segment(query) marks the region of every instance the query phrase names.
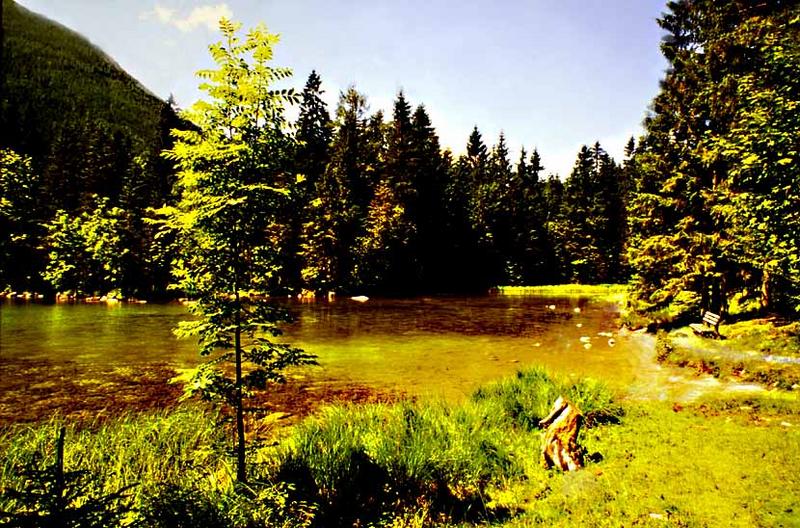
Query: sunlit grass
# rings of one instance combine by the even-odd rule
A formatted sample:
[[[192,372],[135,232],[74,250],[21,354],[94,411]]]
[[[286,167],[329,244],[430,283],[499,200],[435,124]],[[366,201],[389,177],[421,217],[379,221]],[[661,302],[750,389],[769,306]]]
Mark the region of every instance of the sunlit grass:
[[[563,284],[559,285],[525,286],[501,286],[497,287],[497,292],[502,295],[533,295],[553,297],[596,297],[611,302],[620,302],[624,301],[629,290],[629,286],[625,284],[605,284],[593,285],[571,284]]]
[[[466,526],[489,521],[499,526],[796,526],[800,504],[800,404],[794,393],[775,391],[756,397],[723,397],[680,406],[671,402],[616,402],[613,392],[597,381],[559,379],[535,368],[485,386],[459,406],[436,401],[330,406],[293,427],[278,444],[250,451],[251,485],[236,489],[225,430],[217,416],[192,406],[166,412],[129,415],[79,427],[66,424],[65,468],[91,470],[107,493],[133,484],[131,521],[140,520],[142,526],[407,526]],[[589,455],[587,467],[573,474],[543,469],[540,462],[541,431],[535,424],[559,394],[567,395],[591,418],[580,439]],[[57,430],[64,422],[58,418],[32,426],[15,426],[0,435],[0,488],[24,486],[16,470],[39,452],[51,461]]]
[[[659,360],[682,367],[686,367],[719,378],[729,378],[745,382],[755,382],[771,388],[796,389],[800,381],[800,342],[797,323],[778,326],[772,321],[761,319],[753,319],[719,326],[723,339],[711,339],[697,336],[687,326],[668,333],[659,334],[658,353]]]
[[[278,449],[276,476],[297,486],[298,499],[319,504],[325,525],[345,525],[380,517],[381,511],[420,512],[413,508],[423,505],[434,518],[445,513],[454,518],[491,519],[505,516],[518,507],[493,496],[517,482],[540,477],[539,452],[541,437],[537,421],[546,415],[556,398],[563,394],[584,408],[595,424],[602,417],[619,417],[620,412],[613,402],[613,395],[603,384],[588,380],[569,382],[552,378],[542,368],[524,370],[514,377],[479,389],[470,401],[455,406],[434,402],[360,406],[333,406],[297,426],[290,440]]]
[[[718,527],[739,526],[797,526],[800,518],[800,474],[795,470],[800,459],[800,407],[795,399],[770,404],[768,399],[732,399],[701,403],[682,409],[661,402],[641,403],[628,407],[621,426],[605,426],[593,429],[586,439],[588,448],[603,453],[602,461],[574,474],[547,473],[547,484],[519,489],[517,497],[534,497],[526,504],[525,513],[502,525],[509,527],[534,526],[702,526]],[[766,414],[759,420],[760,410]]]
[[[134,496],[138,498],[150,484],[170,482],[195,482],[202,479],[205,486],[213,490],[225,490],[232,485],[232,469],[226,457],[220,455],[224,449],[225,441],[222,429],[216,425],[218,418],[198,408],[186,406],[173,411],[138,415],[128,414],[101,423],[84,425],[79,429],[56,416],[47,422],[31,426],[15,426],[6,431],[0,439],[0,481],[7,485],[15,483],[15,470],[30,460],[34,452],[53,456],[58,428],[66,427],[64,458],[65,468],[87,470],[101,477],[106,492],[134,485]]]

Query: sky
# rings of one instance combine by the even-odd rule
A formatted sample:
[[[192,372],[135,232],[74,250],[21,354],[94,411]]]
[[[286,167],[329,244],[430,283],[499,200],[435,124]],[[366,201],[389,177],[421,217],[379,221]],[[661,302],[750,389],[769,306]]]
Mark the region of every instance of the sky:
[[[424,103],[443,144],[457,154],[463,153],[471,130],[476,124],[490,147],[502,130],[514,158],[522,147],[539,150],[546,172],[568,176],[580,146],[598,141],[619,161],[628,138],[642,133],[641,125],[667,65],[659,50],[662,32],[655,21],[664,9],[665,0],[226,0],[18,0],[20,4],[85,35],[156,95],[165,99],[172,93],[181,107],[188,107],[201,96],[194,71],[212,66],[207,45],[218,40],[217,21],[221,15],[243,23],[245,29],[262,22],[282,39],[275,49],[275,66],[288,66],[295,72],[291,84],[300,91],[313,68],[321,75],[329,109],[333,114],[339,92],[352,85],[366,95],[371,111],[382,109],[389,117],[395,96],[401,88],[412,105]]]

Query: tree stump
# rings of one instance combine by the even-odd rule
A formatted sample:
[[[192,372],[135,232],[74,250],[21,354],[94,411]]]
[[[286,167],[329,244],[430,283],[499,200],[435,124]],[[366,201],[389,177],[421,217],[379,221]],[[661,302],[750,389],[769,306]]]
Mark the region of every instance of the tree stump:
[[[543,463],[546,468],[557,467],[564,471],[573,471],[583,467],[583,461],[584,449],[578,445],[577,439],[583,418],[581,411],[561,395],[555,402],[550,415],[538,422],[541,427],[547,427],[545,434],[542,450]]]

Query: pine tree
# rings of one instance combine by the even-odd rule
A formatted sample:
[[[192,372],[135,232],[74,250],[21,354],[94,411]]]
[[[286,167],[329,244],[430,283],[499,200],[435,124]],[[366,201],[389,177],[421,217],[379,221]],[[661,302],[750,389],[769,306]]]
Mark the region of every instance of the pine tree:
[[[446,208],[448,176],[448,164],[442,154],[438,137],[425,107],[421,103],[414,112],[411,125],[412,175],[417,198],[415,203],[407,205],[409,218],[416,231],[416,238],[412,251],[418,254],[421,275],[416,289],[423,291],[434,291],[443,287],[444,277],[450,272],[451,266],[449,261],[452,257],[452,240],[447,228],[449,220]]]
[[[316,71],[312,71],[308,78],[301,96],[300,110],[297,125],[297,140],[299,144],[296,156],[298,171],[304,176],[308,186],[312,189],[321,177],[330,156],[329,151],[329,144],[331,140],[332,128],[331,120],[326,104],[321,97],[324,92],[321,88],[322,82]]]
[[[621,212],[625,208],[620,182],[620,169],[614,161],[602,148],[598,142],[591,148],[584,146],[579,152],[572,172],[566,183],[563,206],[556,222],[555,240],[560,257],[566,265],[567,274],[571,281],[585,283],[607,282],[621,279],[621,258],[625,232],[619,225]]]
[[[281,259],[283,263],[283,282],[287,290],[299,290],[304,282],[302,277],[305,257],[314,251],[313,247],[308,247],[304,235],[314,221],[315,211],[313,201],[330,156],[329,147],[332,126],[326,104],[322,99],[321,79],[315,71],[311,71],[301,96],[300,111],[296,125],[297,133],[296,137],[297,141],[293,166],[297,174],[295,179],[291,184],[291,192],[281,216],[288,219]]]
[[[492,168],[488,149],[484,142],[481,134],[476,125],[469,137],[465,157],[459,161],[457,178],[463,189],[466,199],[467,222],[469,226],[469,234],[464,247],[473,263],[473,275],[468,279],[472,284],[483,286],[496,285],[499,278],[497,257],[493,252],[494,243],[488,216],[488,206],[493,187],[497,184],[492,178]]]

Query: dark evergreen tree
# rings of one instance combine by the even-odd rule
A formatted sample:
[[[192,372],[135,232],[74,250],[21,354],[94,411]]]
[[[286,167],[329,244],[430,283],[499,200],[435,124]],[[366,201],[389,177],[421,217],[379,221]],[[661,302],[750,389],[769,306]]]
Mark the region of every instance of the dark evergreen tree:
[[[559,258],[565,265],[566,277],[573,282],[592,283],[620,280],[622,247],[625,230],[619,227],[620,215],[624,209],[624,199],[621,193],[620,178],[620,169],[614,161],[602,148],[598,142],[591,149],[585,146],[579,152],[572,172],[565,185],[565,195],[562,208],[553,227],[553,236]]]
[[[629,208],[631,235],[629,256],[641,309],[658,309],[678,300],[717,312],[726,310],[729,299],[736,294],[760,298],[763,305],[787,309],[797,305],[799,277],[796,206],[798,120],[792,109],[800,98],[797,81],[800,48],[798,36],[798,6],[796,2],[761,2],[754,0],[719,1],[674,1],[659,22],[667,33],[661,49],[670,66],[646,123],[646,133],[638,147],[632,167],[636,172],[635,193]]]
[[[446,208],[447,193],[448,163],[442,153],[437,135],[424,105],[419,105],[414,112],[411,127],[411,162],[414,186],[416,190],[416,201],[407,206],[410,220],[416,228],[416,238],[412,250],[417,253],[421,272],[417,289],[423,291],[440,291],[445,288],[444,280],[456,263],[451,261],[454,249],[447,226],[449,218]]]
[[[417,191],[412,156],[411,106],[400,91],[394,105],[392,122],[388,126],[384,171],[380,176],[367,214],[364,232],[358,243],[360,266],[358,276],[359,287],[373,290],[381,286],[384,291],[409,295],[419,280],[421,273],[415,245],[416,227],[410,216],[417,203]]]
[[[294,170],[297,176],[290,186],[290,194],[284,205],[282,216],[288,220],[282,257],[285,289],[292,291],[300,290],[303,285],[302,272],[304,265],[303,235],[305,226],[314,221],[314,209],[312,201],[322,178],[330,156],[329,147],[331,138],[332,126],[327,106],[321,97],[324,92],[321,88],[321,77],[313,70],[307,80],[301,96],[300,110],[296,126],[297,145],[294,162]]]
[[[312,219],[304,225],[301,248],[304,261],[302,276],[306,288],[315,291],[330,290],[339,288],[350,289],[355,271],[354,250],[357,238],[363,233],[366,212],[373,197],[374,181],[365,164],[365,154],[367,119],[367,109],[366,98],[351,86],[347,91],[340,94],[330,152],[330,160],[325,171],[316,186],[315,197],[312,201]]]

